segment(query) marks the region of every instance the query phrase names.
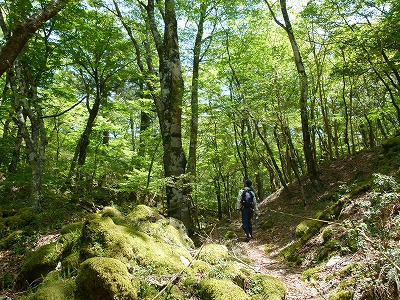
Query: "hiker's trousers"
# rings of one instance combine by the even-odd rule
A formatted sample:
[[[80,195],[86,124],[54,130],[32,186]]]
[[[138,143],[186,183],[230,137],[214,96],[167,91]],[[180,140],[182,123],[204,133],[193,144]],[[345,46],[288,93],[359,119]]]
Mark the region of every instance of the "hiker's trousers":
[[[251,221],[253,214],[253,209],[249,208],[243,208],[241,209],[242,217],[242,228],[245,232],[247,237],[252,237],[252,225]]]

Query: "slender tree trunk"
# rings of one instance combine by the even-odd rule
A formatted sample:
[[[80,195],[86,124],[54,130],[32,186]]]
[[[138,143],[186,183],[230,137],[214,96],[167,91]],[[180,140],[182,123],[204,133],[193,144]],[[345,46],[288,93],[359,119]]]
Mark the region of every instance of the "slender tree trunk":
[[[266,3],[276,23],[286,31],[293,51],[295,62],[300,81],[300,108],[303,139],[303,149],[307,167],[307,169],[310,179],[314,186],[318,186],[319,179],[313,153],[313,147],[311,139],[311,134],[308,122],[308,108],[307,104],[308,96],[308,79],[300,52],[289,17],[286,6],[286,0],[280,0],[281,11],[285,24],[282,24],[276,17],[270,5],[267,0],[264,0]]]
[[[265,138],[261,133],[259,128],[255,121],[255,127],[258,135],[263,142],[269,155],[275,171],[277,173],[281,183],[284,188],[285,192],[289,192],[288,186],[287,185],[284,179],[283,175],[276,162],[271,148],[268,142]]]
[[[201,2],[200,7],[200,17],[195,41],[193,57],[193,62],[191,96],[191,112],[190,135],[190,143],[188,161],[187,169],[187,173],[191,174],[194,178],[196,176],[197,145],[198,125],[198,104],[199,98],[198,94],[199,86],[199,72],[200,58],[202,42],[204,28],[204,24],[206,13],[206,4],[203,2]]]
[[[31,185],[30,189],[31,203],[32,207],[39,208],[42,196],[42,183],[45,155],[45,151],[47,144],[47,139],[46,132],[42,116],[42,111],[40,106],[37,92],[37,88],[33,80],[28,76],[28,72],[22,68],[21,64],[17,61],[16,66],[16,73],[18,76],[18,82],[22,85],[19,89],[17,85],[13,70],[9,71],[9,76],[10,84],[14,94],[13,104],[16,114],[18,125],[25,142],[26,148],[26,152],[31,170]],[[32,107],[28,104],[28,97],[31,99]],[[27,124],[27,119],[29,119],[30,125]]]
[[[17,166],[20,160],[20,155],[23,138],[22,131],[20,128],[20,124],[17,124],[18,126],[17,138],[13,149],[11,161],[8,167],[8,172],[11,173],[16,173],[17,169]]]
[[[93,130],[93,127],[100,107],[101,101],[101,94],[98,90],[95,101],[91,109],[89,106],[89,97],[87,97],[87,107],[89,111],[89,117],[86,124],[85,128],[81,135],[79,140],[76,146],[74,156],[71,162],[71,164],[68,178],[71,179],[76,171],[77,163],[79,168],[78,172],[80,172],[80,167],[82,167],[85,163],[87,155],[87,149],[90,142],[90,136]]]

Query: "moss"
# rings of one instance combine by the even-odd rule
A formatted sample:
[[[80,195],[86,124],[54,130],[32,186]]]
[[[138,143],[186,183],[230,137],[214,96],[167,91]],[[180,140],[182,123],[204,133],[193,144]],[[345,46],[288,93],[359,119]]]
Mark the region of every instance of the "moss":
[[[28,225],[34,221],[36,217],[34,210],[31,208],[22,208],[15,214],[11,216],[4,218],[4,224],[9,227],[9,228],[14,229],[22,228]]]
[[[182,291],[175,285],[170,285],[166,290],[164,293],[163,297],[160,299],[171,300],[183,300],[187,299],[184,295]]]
[[[60,233],[61,234],[65,234],[77,231],[81,231],[83,227],[83,222],[74,222],[76,223],[71,223],[66,225],[61,228]]]
[[[355,264],[355,263],[347,266],[340,270],[338,274],[340,278],[344,279],[345,278],[350,276],[354,271],[358,269],[358,264]]]
[[[225,239],[232,239],[237,238],[237,236],[235,232],[230,230],[229,231],[228,230],[224,236]]]
[[[18,241],[23,234],[24,232],[21,230],[15,230],[17,231],[13,231],[12,233],[0,240],[0,250],[10,249],[8,248],[11,246]]]
[[[125,226],[115,225],[111,218],[108,217],[104,218],[97,218],[87,222],[82,233],[82,242],[81,259],[85,259],[98,256],[107,257],[111,257],[126,262],[136,261],[137,264],[145,267],[154,269],[158,274],[174,272],[180,271],[184,266],[181,256],[190,261],[191,257],[189,251],[185,248],[167,244],[156,240],[145,233],[139,232],[132,228]]]
[[[199,258],[213,265],[219,263],[217,262],[225,261],[228,257],[229,256],[227,247],[223,245],[215,244],[206,244],[201,250],[200,248]]]
[[[199,287],[198,294],[202,300],[224,300],[229,299],[242,300],[247,300],[248,298],[247,294],[239,287],[229,280],[225,279],[205,279],[200,282]]]
[[[105,207],[104,207],[100,213],[101,216],[104,217],[122,217],[122,213],[115,208],[113,207],[107,206]]]
[[[304,281],[319,280],[320,278],[319,274],[318,273],[321,269],[320,265],[319,267],[316,267],[305,270],[302,274],[302,280]]]
[[[192,268],[195,274],[197,274],[208,275],[211,269],[211,267],[208,263],[201,260],[197,260],[192,263]]]
[[[322,227],[323,223],[319,221],[313,220],[305,220],[299,224],[298,225],[296,228],[296,235],[297,237],[301,237],[305,235],[310,233],[314,235],[314,234],[318,232],[321,227]]]
[[[35,293],[26,297],[26,300],[66,300],[75,299],[75,282],[71,279],[65,279],[61,277],[57,271],[52,271],[44,278],[43,282]]]
[[[324,241],[325,242],[329,240],[333,237],[334,229],[335,225],[328,225],[327,228],[326,226],[322,232],[322,237]]]
[[[134,225],[138,225],[138,223],[146,221],[154,222],[158,220],[164,218],[153,209],[145,205],[137,205],[131,212],[127,217],[127,219],[133,223]]]
[[[247,279],[248,274],[244,271],[245,269],[242,264],[241,264],[234,262],[229,262],[222,268],[222,272],[226,275],[224,276],[229,279],[233,282],[240,287],[244,289]]]
[[[108,299],[112,300],[117,298],[128,299],[137,299],[138,285],[132,284],[131,276],[125,264],[124,264],[118,260],[112,258],[94,257],[83,262],[76,278],[77,289],[81,297],[85,299],[101,299],[106,300]]]
[[[346,291],[342,290],[330,295],[329,296],[328,300],[351,300],[353,297],[353,293],[349,291]]]
[[[251,276],[250,290],[252,295],[250,298],[256,300],[261,299],[285,299],[286,291],[287,290],[285,285],[282,281],[277,278],[263,274],[255,274]]]
[[[151,236],[156,239],[174,246],[183,247],[185,248],[193,246],[193,241],[187,237],[186,233],[182,234],[180,230],[170,224],[171,219],[162,219],[155,222],[151,222],[153,223],[147,222],[142,225],[142,230],[147,234]]]
[[[274,227],[274,223],[273,221],[268,219],[268,220],[263,221],[260,225],[260,227],[262,230],[266,230],[270,229]]]
[[[400,151],[400,135],[391,138],[385,139],[387,140],[382,141],[382,146],[385,152],[393,151],[394,152]]]
[[[43,277],[52,270],[54,270],[57,264],[60,259],[62,251],[62,247],[57,243],[52,243],[44,246],[40,248],[35,252],[30,253],[25,259],[22,265],[20,277],[21,282],[26,282],[30,283],[37,279]]]

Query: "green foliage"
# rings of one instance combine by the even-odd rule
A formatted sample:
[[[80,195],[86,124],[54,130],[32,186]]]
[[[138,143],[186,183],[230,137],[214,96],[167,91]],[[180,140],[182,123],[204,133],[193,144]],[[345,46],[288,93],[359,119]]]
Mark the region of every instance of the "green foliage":
[[[316,267],[308,269],[302,273],[302,280],[307,281],[305,280],[309,281],[316,280],[317,282],[320,278],[320,275],[317,273],[322,270],[321,266],[317,266],[319,267]]]

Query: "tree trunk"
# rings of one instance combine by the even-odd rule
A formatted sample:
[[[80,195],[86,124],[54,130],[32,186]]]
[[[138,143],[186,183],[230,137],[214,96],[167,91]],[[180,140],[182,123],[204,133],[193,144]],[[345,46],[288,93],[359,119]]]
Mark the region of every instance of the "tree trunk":
[[[200,5],[200,18],[194,46],[192,78],[191,97],[191,112],[190,135],[190,143],[188,161],[187,169],[187,173],[191,174],[194,178],[196,176],[197,145],[198,125],[198,95],[199,83],[198,85],[199,77],[199,70],[201,49],[203,34],[203,30],[206,13],[206,5],[203,1]]]
[[[40,106],[37,92],[37,88],[33,80],[29,78],[28,72],[23,70],[20,63],[16,62],[16,73],[18,76],[18,82],[22,83],[21,87],[18,88],[13,70],[9,71],[9,76],[10,84],[14,94],[13,103],[20,132],[24,139],[26,147],[26,153],[31,170],[31,181],[30,194],[32,207],[36,208],[40,207],[40,203],[42,196],[42,183],[45,155],[45,151],[47,144],[47,138],[42,115],[42,111]],[[32,107],[28,104],[28,97],[31,99]],[[30,124],[30,128],[28,128],[27,119],[29,119]]]
[[[311,136],[308,121],[307,103],[308,97],[308,78],[306,73],[301,55],[293,30],[288,14],[286,6],[286,0],[280,0],[281,10],[285,24],[282,24],[276,17],[270,5],[267,0],[264,0],[266,3],[276,23],[286,31],[293,51],[295,62],[300,81],[300,108],[303,139],[303,149],[307,167],[307,169],[310,179],[314,186],[318,186],[319,179],[313,153],[313,146],[311,140]]]
[[[179,51],[177,27],[177,22],[175,12],[175,4],[174,0],[165,0],[164,23],[164,35],[163,39],[158,31],[154,13],[154,0],[149,0],[146,9],[152,33],[156,46],[159,58],[159,67],[161,91],[160,97],[155,99],[155,104],[159,120],[164,152],[163,156],[164,174],[167,180],[166,193],[168,208],[168,215],[182,221],[190,233],[192,230],[192,224],[190,214],[190,203],[185,195],[186,191],[184,173],[185,175],[186,160],[182,144],[182,130],[181,126],[183,89],[183,81]]]

